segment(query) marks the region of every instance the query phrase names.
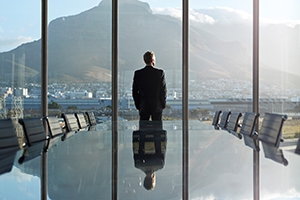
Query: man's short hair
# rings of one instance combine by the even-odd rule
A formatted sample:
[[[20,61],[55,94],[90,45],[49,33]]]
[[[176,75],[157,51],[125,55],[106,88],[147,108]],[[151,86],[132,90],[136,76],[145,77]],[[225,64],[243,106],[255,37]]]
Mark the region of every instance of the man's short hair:
[[[146,64],[150,64],[151,63],[154,56],[155,55],[153,51],[148,51],[144,54],[143,59],[144,57],[144,61]]]

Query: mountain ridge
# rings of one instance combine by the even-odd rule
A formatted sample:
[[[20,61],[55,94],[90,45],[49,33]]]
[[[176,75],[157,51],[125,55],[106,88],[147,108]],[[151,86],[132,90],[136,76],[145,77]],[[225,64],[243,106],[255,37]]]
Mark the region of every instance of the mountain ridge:
[[[108,73],[111,69],[111,6],[108,0],[102,0],[99,5],[75,15],[57,18],[49,23],[49,43],[48,47],[49,63],[49,82],[93,82],[110,81]],[[181,57],[182,38],[181,33],[182,29],[180,20],[171,17],[154,14],[151,10],[149,4],[135,0],[121,0],[119,6],[119,72],[128,71],[133,73],[134,70],[144,66],[142,59],[143,53],[148,50],[154,50],[157,56],[157,66],[166,70],[182,70]],[[194,79],[223,78],[228,78],[244,80],[252,80],[252,62],[251,57],[244,46],[239,41],[223,41],[212,34],[198,27],[190,26],[190,48],[189,61],[190,71]],[[24,44],[11,51],[0,54],[2,73],[7,74],[11,73],[11,58],[14,54],[16,64],[19,58],[25,55],[25,58],[22,64],[36,73],[27,73],[25,78],[27,82],[31,81],[40,82],[40,68],[41,64],[40,57],[40,40]],[[288,73],[287,77],[293,77],[292,80],[286,81],[289,85],[293,86],[300,82],[294,82],[299,77]],[[271,71],[262,70],[262,74],[271,72],[280,77],[281,71],[269,69]],[[128,83],[133,80],[131,76],[124,77]],[[277,83],[274,79],[267,80],[261,80],[275,84]],[[16,79],[19,73],[15,73]],[[262,68],[267,67],[262,65]]]

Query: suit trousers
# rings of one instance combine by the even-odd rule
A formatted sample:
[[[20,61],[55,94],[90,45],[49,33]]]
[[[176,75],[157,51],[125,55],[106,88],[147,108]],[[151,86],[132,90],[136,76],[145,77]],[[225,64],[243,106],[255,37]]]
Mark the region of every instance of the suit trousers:
[[[153,121],[162,121],[162,112],[152,114],[144,112],[145,113],[140,113],[140,121],[149,121],[150,119],[150,115],[152,120]]]

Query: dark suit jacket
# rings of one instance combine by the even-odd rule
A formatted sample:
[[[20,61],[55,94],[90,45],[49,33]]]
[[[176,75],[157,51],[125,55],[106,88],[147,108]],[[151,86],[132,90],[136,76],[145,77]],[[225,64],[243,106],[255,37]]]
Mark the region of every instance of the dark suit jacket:
[[[155,68],[151,66],[147,66],[143,68],[135,71],[134,76],[132,89],[132,93],[135,105],[135,106],[139,111],[141,113],[146,112],[151,113],[149,114],[162,112],[166,105],[166,92],[167,92],[166,88],[165,75],[163,70]]]

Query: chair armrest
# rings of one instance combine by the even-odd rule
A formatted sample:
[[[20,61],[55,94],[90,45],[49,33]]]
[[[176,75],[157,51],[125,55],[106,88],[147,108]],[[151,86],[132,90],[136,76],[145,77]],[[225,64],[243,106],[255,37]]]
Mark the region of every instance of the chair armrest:
[[[280,138],[280,142],[284,142],[284,139],[282,138]]]
[[[22,145],[23,148],[27,147],[27,143],[24,142]]]
[[[256,140],[258,139],[258,132],[254,131],[253,131],[251,135],[252,138]]]

